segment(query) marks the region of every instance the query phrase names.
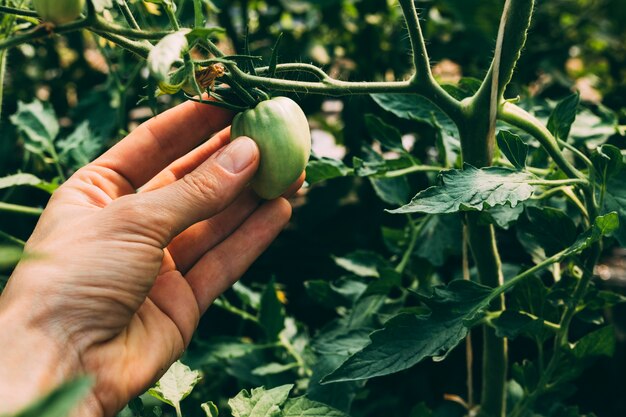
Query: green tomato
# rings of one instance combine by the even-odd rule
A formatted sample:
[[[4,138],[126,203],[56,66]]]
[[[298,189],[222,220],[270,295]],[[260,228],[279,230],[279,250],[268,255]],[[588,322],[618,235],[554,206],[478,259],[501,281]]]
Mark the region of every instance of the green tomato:
[[[34,7],[37,12],[44,21],[51,22],[58,25],[71,22],[77,19],[80,15],[85,4],[85,0],[33,0]]]
[[[260,151],[260,163],[259,168],[251,184],[252,189],[261,197],[268,200],[276,198],[283,194],[300,176],[305,168],[311,152],[311,135],[307,117],[297,103],[287,97],[277,97],[260,103],[254,108],[238,114],[234,119],[231,130],[231,140],[243,136],[249,137],[255,141]]]

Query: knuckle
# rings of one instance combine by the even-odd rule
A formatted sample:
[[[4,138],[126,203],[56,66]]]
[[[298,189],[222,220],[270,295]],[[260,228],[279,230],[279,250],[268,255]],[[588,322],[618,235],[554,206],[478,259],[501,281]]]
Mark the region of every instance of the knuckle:
[[[193,172],[182,177],[183,190],[194,197],[195,200],[199,197],[204,201],[213,201],[218,197],[219,191],[219,179],[213,174],[204,172]]]

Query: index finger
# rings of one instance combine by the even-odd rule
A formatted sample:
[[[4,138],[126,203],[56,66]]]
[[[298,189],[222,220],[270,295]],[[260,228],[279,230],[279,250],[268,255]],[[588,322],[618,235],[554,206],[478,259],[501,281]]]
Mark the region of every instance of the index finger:
[[[134,189],[138,189],[171,163],[187,153],[214,134],[230,124],[233,116],[232,112],[215,106],[188,101],[152,118],[138,127],[125,138],[93,162],[94,165],[112,170],[128,182]]]

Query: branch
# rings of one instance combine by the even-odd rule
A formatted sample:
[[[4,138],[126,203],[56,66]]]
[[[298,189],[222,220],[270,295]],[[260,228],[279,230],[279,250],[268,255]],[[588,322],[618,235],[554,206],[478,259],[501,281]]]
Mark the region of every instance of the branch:
[[[415,7],[414,0],[400,0],[400,4],[406,22],[412,49],[415,73],[410,81],[418,84],[422,84],[435,83],[431,73],[430,63],[417,11]]]
[[[499,36],[502,36],[502,41],[501,50],[496,50],[494,60],[480,88],[472,99],[473,105],[478,107],[482,106],[487,107],[491,94],[491,89],[494,76],[496,56],[500,56],[500,61],[499,70],[497,75],[498,81],[498,87],[497,92],[499,100],[502,100],[504,92],[512,77],[516,65],[527,38],[527,33],[530,26],[532,13],[534,8],[534,0],[508,0],[503,11]]]
[[[15,15],[19,16],[30,17],[38,18],[39,16],[36,11],[24,9],[15,8],[6,6],[0,6],[0,12],[3,13]]]
[[[571,178],[586,179],[586,176],[574,167],[564,156],[555,138],[545,126],[537,119],[529,113],[517,106],[511,103],[505,102],[499,109],[498,115],[500,119],[512,125],[521,129],[538,140],[559,167],[562,170]]]
[[[53,34],[60,34],[79,30],[85,28],[89,25],[89,21],[85,18],[76,21],[55,27],[53,31],[50,31],[42,25],[36,26],[29,30],[1,41],[0,42],[0,50],[12,48],[21,44],[32,41],[45,38]]]

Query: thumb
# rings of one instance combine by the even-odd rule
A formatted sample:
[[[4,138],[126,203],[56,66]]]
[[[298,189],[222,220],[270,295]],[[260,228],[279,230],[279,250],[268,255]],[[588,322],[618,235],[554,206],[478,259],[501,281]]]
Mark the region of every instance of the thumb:
[[[171,239],[193,224],[216,215],[230,205],[250,181],[258,168],[259,160],[259,151],[254,141],[246,137],[241,137],[221,149],[194,170],[177,181],[162,188],[134,195],[135,200],[131,204],[140,205],[140,210],[145,221],[144,226],[154,230],[157,226],[163,234],[159,233],[162,237],[164,246],[168,244]]]

